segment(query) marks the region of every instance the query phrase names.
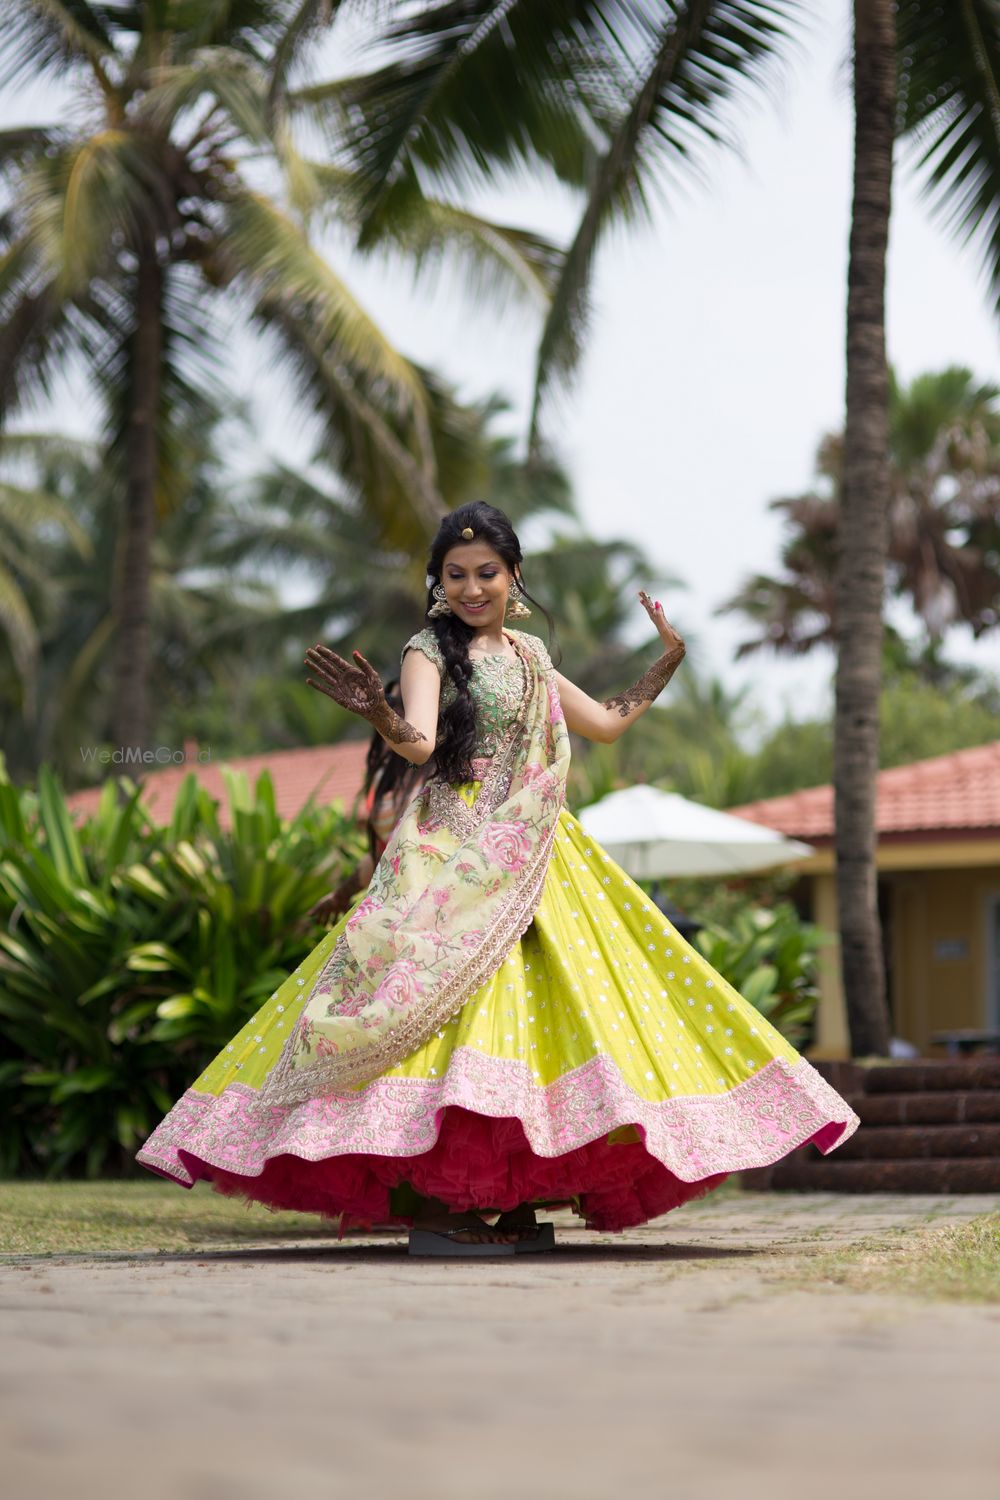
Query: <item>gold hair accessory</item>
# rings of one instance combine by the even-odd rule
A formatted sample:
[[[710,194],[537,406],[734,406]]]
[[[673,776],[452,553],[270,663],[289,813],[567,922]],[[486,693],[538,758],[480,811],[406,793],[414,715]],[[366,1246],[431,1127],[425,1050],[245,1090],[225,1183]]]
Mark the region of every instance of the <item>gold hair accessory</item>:
[[[472,528],[467,526],[463,529],[461,534],[464,540],[469,541],[473,540],[475,534]]]

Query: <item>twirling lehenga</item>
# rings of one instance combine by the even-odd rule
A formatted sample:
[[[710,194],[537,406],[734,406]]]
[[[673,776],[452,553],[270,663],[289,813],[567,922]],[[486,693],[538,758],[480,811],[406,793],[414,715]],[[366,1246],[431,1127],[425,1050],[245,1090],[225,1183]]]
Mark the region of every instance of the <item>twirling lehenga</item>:
[[[411,1189],[457,1209],[509,1209],[530,1201],[571,1201],[594,1229],[618,1229],[641,1223],[709,1190],[735,1170],[772,1163],[808,1140],[827,1153],[858,1128],[858,1116],[803,1057],[689,945],[563,806],[569,744],[550,661],[536,638],[508,630],[517,655],[478,659],[470,683],[477,714],[476,780],[456,787],[431,779],[418,791],[391,836],[364,901],[333,928],[187,1090],[137,1154],[140,1163],[187,1186],[204,1177],[219,1189],[279,1208],[313,1211],[357,1225],[410,1223]],[[409,641],[442,671],[442,710],[453,694],[431,629]]]

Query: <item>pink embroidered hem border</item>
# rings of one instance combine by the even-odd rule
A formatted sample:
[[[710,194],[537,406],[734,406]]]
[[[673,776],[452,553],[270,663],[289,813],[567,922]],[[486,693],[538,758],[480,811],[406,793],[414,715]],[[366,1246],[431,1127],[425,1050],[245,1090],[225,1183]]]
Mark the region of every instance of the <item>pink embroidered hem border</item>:
[[[383,1186],[420,1176],[418,1168],[473,1152],[486,1178],[499,1180],[497,1153],[526,1156],[535,1187],[548,1185],[574,1195],[587,1184],[566,1186],[572,1171],[544,1172],[543,1165],[570,1167],[575,1152],[584,1179],[606,1178],[612,1157],[619,1188],[627,1160],[637,1176],[656,1163],[668,1173],[673,1191],[646,1197],[659,1213],[717,1184],[730,1172],[771,1164],[809,1140],[827,1154],[857,1130],[859,1116],[804,1058],[790,1066],[779,1058],[725,1095],[649,1101],[630,1088],[609,1058],[599,1056],[548,1086],[536,1086],[525,1063],[488,1057],[468,1048],[457,1048],[441,1079],[379,1078],[357,1093],[317,1097],[292,1106],[265,1105],[254,1088],[232,1083],[219,1097],[187,1091],[137,1154],[138,1162],[189,1187],[205,1176],[222,1189],[282,1207],[317,1208],[303,1175],[327,1163],[323,1202],[337,1199],[336,1158],[344,1181],[351,1177],[351,1165],[375,1174]],[[612,1228],[645,1221],[621,1205],[587,1218],[595,1227]],[[607,1147],[606,1135],[629,1124],[639,1129],[640,1144]],[[298,1193],[275,1189],[277,1158],[286,1158],[286,1177],[298,1180]],[[369,1187],[366,1193],[346,1192],[341,1212],[375,1202]],[[269,1174],[269,1187],[256,1192],[253,1180]]]

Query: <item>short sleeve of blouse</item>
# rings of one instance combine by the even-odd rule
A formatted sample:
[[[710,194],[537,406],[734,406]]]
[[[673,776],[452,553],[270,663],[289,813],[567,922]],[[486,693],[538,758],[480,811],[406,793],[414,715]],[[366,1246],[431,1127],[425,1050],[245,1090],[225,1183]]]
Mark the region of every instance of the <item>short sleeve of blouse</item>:
[[[426,628],[411,637],[404,646],[401,655],[401,662],[405,657],[406,653],[411,650],[418,650],[428,658],[437,668],[440,675],[444,676],[445,664],[434,630]]]
[[[538,662],[544,673],[555,671],[545,643],[538,637],[525,632],[516,632],[521,643]]]

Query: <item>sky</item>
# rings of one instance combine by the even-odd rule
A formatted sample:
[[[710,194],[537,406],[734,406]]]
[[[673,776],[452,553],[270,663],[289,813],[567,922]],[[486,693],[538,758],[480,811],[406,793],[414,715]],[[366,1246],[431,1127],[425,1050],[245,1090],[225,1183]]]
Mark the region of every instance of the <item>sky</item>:
[[[813,20],[794,57],[741,115],[740,154],[714,149],[705,156],[703,176],[665,194],[650,223],[607,238],[596,262],[591,336],[577,381],[550,415],[547,433],[571,475],[579,511],[590,533],[633,541],[649,560],[652,580],[670,574],[686,586],[657,591],[669,616],[689,638],[695,668],[718,676],[768,720],[821,711],[829,705],[833,663],[828,652],[790,663],[762,653],[737,664],[732,653],[745,632],[737,618],[714,613],[750,573],[777,570],[782,527],[767,502],[808,489],[818,440],[843,424],[844,334],[853,119],[845,57],[851,0],[815,0]],[[903,381],[950,364],[968,365],[980,380],[1000,381],[1000,344],[974,251],[959,249],[932,216],[902,151],[895,181],[887,292],[888,353]],[[405,271],[354,259],[342,243],[324,246],[363,304],[405,353],[440,370],[471,400],[499,391],[512,403],[511,431],[526,432],[539,315],[478,307],[449,279],[416,291]],[[267,351],[234,327],[233,391],[251,396],[257,447],[243,462],[273,457],[304,464],[314,450],[316,432],[276,374]],[[474,209],[566,241],[573,231],[578,205],[555,185],[522,181],[476,196]],[[92,418],[81,392],[66,385],[45,415],[50,426],[83,431]],[[1000,639],[974,643],[967,631],[948,636],[948,655],[1000,673]],[[5,123],[50,117],[57,96],[48,88],[5,103]],[[328,48],[334,72],[343,43]],[[646,621],[636,601],[636,640]]]

